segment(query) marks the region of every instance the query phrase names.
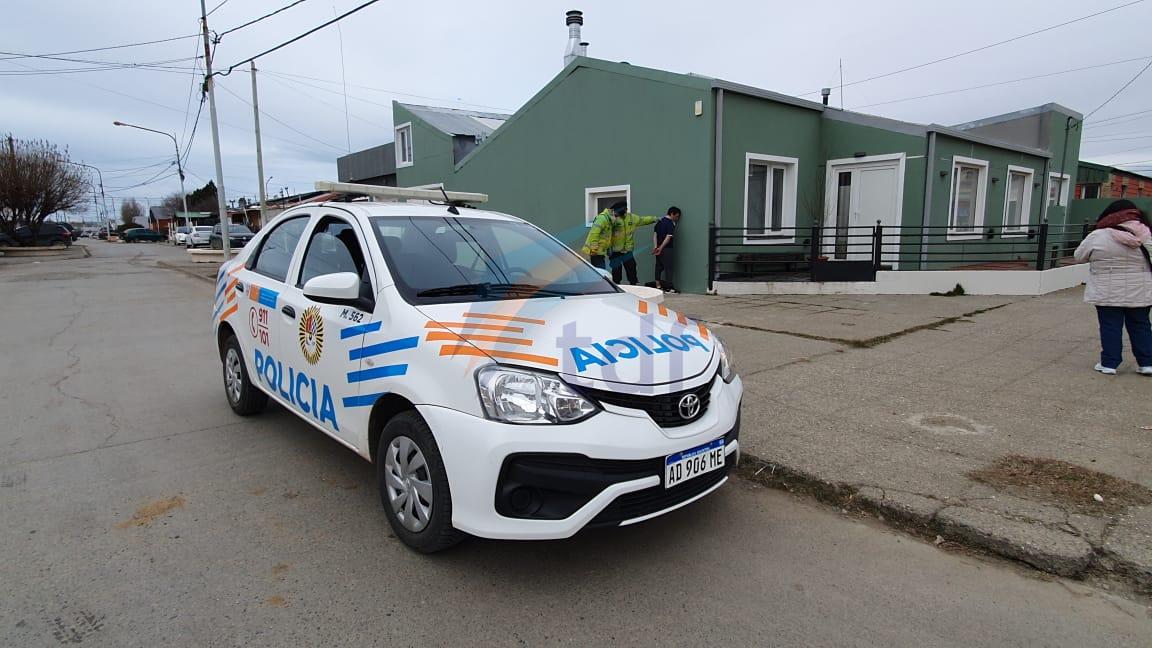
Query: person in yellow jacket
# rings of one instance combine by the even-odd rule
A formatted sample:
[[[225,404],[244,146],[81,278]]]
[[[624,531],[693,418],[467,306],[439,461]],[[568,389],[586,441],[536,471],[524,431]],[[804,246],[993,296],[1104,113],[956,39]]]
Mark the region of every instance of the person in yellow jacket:
[[[639,216],[628,211],[626,203],[617,203],[626,211],[616,219],[613,233],[611,250],[609,256],[609,261],[614,282],[619,284],[625,271],[631,285],[638,285],[637,267],[634,255],[635,245],[635,232],[639,227],[653,225],[659,220],[652,216]]]
[[[625,203],[619,202],[597,214],[590,227],[582,252],[588,255],[592,265],[602,269],[608,269],[607,262],[607,257],[612,250],[613,237],[617,222],[627,210]]]

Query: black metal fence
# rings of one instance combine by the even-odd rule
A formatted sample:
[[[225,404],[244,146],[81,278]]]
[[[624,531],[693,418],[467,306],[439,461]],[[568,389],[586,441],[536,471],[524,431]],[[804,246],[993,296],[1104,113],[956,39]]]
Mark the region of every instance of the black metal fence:
[[[1045,222],[1025,229],[993,226],[961,232],[946,226],[874,226],[787,228],[769,232],[739,227],[711,227],[709,234],[709,276],[711,281],[872,281],[878,270],[1018,269],[1044,270],[1069,263],[1074,250],[1092,227],[1086,224],[1050,224]]]

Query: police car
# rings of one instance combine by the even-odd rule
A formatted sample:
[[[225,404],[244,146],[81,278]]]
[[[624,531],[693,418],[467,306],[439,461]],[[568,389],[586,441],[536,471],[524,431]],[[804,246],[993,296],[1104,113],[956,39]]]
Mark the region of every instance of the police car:
[[[722,486],[737,460],[742,384],[722,343],[706,326],[662,305],[627,293],[551,235],[516,217],[462,206],[486,200],[485,195],[319,182],[316,189],[369,196],[371,201],[313,203],[290,209],[268,224],[237,257],[221,266],[216,282],[213,326],[223,367],[225,393],[232,409],[242,417],[260,412],[270,398],[376,466],[383,509],[398,538],[413,548],[428,553],[449,547],[468,534],[496,539],[560,539],[589,527],[629,525],[653,518],[702,498]],[[443,198],[448,204],[399,202]]]

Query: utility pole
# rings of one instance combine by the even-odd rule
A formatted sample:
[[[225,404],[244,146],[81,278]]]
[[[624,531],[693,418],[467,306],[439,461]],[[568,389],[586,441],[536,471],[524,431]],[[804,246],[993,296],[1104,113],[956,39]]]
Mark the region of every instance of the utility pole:
[[[262,228],[266,223],[266,196],[262,155],[262,147],[259,114],[257,91],[257,81],[256,74],[257,70],[253,59],[250,63],[250,68],[252,84],[252,101],[254,116],[256,147],[256,157],[259,183],[260,189],[260,220],[259,227]]]
[[[230,260],[230,237],[229,233],[230,217],[227,210],[219,137],[216,105],[214,95],[214,83],[211,58],[211,44],[207,20],[207,14],[205,0],[200,0],[201,10],[202,32],[205,54],[205,88],[209,97],[211,130],[215,161],[215,167],[221,230],[222,245],[224,261]]]

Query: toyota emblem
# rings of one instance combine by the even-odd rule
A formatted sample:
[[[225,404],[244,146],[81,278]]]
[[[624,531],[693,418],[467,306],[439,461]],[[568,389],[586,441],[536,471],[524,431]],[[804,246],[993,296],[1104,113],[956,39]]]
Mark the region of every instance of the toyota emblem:
[[[701,400],[696,394],[690,393],[685,395],[680,399],[678,407],[680,416],[686,420],[693,419],[699,414],[701,407]]]

